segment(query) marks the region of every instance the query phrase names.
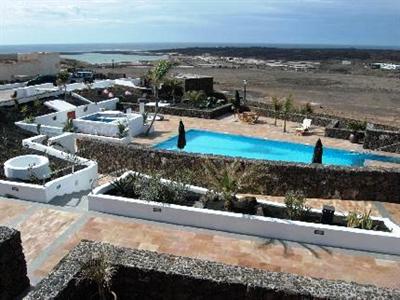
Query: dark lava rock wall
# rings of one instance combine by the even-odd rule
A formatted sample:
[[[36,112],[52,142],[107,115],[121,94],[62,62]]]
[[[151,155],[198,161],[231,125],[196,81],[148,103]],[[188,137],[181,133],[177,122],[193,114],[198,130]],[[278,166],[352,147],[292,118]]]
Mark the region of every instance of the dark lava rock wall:
[[[23,252],[20,235],[19,231],[5,227],[0,227],[0,299],[3,300],[14,299],[26,290],[30,285],[27,275],[27,270],[25,258]]]

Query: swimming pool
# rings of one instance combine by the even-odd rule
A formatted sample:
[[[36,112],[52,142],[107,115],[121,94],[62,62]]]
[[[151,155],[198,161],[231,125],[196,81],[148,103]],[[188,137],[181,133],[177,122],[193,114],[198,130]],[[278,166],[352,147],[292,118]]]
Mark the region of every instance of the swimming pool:
[[[272,140],[236,135],[206,131],[198,130],[187,130],[186,137],[187,144],[184,150],[185,152],[194,153],[222,155],[245,158],[284,161],[303,163],[310,163],[312,159],[314,149],[314,145],[308,145],[283,141]],[[367,153],[355,152],[338,149],[324,147],[323,158],[323,164],[345,166],[363,166],[366,160],[376,160],[386,162],[400,163],[400,158],[387,156],[383,156]],[[176,136],[154,146],[154,148],[159,149],[178,151],[177,146],[177,136]]]

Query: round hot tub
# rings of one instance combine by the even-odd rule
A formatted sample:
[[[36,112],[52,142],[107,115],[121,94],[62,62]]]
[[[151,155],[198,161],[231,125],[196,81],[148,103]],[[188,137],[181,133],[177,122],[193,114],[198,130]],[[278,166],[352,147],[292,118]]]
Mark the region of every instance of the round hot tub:
[[[24,155],[13,158],[9,160],[4,163],[4,170],[6,178],[14,179],[18,179],[22,180],[29,181],[33,179],[44,179],[49,178],[51,173],[49,165],[49,160],[47,157],[38,155]]]

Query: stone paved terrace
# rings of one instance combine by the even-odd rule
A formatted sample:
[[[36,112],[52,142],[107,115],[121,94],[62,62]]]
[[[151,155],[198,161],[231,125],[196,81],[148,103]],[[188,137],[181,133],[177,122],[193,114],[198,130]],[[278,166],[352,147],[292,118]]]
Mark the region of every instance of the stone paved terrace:
[[[49,272],[80,240],[85,239],[107,242],[116,245],[202,259],[236,265],[258,268],[273,271],[280,271],[320,278],[353,281],[387,287],[400,288],[400,256],[387,255],[326,247],[286,241],[265,239],[254,237],[146,221],[137,219],[120,217],[87,211],[87,199],[81,195],[57,199],[50,204],[35,203],[13,199],[0,198],[0,224],[20,229],[31,282],[35,284]],[[333,203],[340,212],[355,208],[370,208],[375,216],[387,216],[400,225],[400,205],[370,202],[310,199],[310,205],[317,208],[326,203]],[[266,197],[270,200],[281,202],[282,197]]]

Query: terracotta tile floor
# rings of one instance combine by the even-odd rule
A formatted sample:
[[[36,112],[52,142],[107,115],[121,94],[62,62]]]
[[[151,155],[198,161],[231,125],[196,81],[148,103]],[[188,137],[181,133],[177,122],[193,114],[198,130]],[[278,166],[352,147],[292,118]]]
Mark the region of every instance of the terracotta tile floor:
[[[400,288],[400,257],[377,254],[275,240],[271,240],[212,231],[150,222],[70,209],[55,206],[31,203],[9,199],[0,198],[0,207],[9,212],[15,212],[12,216],[4,218],[4,214],[0,214],[0,224],[6,224],[11,220],[20,220],[16,226],[21,232],[31,280],[35,284],[42,278],[82,239],[87,239],[107,242],[117,245],[190,257],[274,271],[289,272],[308,276],[331,279],[338,279],[373,284],[380,286]],[[360,206],[362,202],[346,201],[341,208]],[[400,205],[392,204],[391,210],[386,211],[400,214]],[[373,202],[365,202],[378,215],[378,211]],[[277,197],[265,197],[275,201],[282,201]],[[30,214],[26,214],[26,207],[30,207]],[[318,203],[318,199],[313,199],[313,204]],[[331,200],[337,203],[341,200]],[[75,226],[81,221],[81,226]],[[40,257],[46,258],[41,262]]]
[[[8,222],[12,221],[15,217],[22,214],[27,211],[30,206],[29,204],[25,204],[12,202],[0,202],[0,223],[3,224],[8,224]]]
[[[21,232],[21,237],[24,249],[25,256],[28,264],[40,254],[42,250],[46,248],[70,226],[79,216],[79,214],[66,212],[58,210],[45,208],[36,210],[33,214],[29,216],[21,223],[15,227]]]

